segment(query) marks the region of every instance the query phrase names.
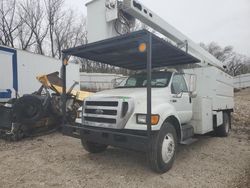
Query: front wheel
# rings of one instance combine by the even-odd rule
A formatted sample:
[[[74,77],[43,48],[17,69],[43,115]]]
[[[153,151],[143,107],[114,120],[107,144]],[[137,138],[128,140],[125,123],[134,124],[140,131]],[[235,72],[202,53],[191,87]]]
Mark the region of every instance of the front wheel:
[[[99,153],[104,152],[107,148],[108,146],[103,144],[93,143],[95,142],[90,142],[86,140],[83,138],[81,138],[81,141],[82,145],[86,151],[90,152],[91,153]]]
[[[174,127],[171,123],[167,122],[163,124],[161,129],[157,134],[152,136],[150,151],[149,150],[148,155],[149,163],[152,169],[158,173],[164,173],[168,171],[172,166],[174,162],[177,148],[177,136],[176,131]]]

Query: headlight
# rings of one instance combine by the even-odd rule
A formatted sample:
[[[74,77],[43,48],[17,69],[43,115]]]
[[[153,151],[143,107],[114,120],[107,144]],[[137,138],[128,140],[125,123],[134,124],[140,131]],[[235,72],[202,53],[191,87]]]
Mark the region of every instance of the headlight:
[[[137,114],[136,117],[137,124],[146,124],[146,114]],[[151,116],[151,125],[155,125],[158,124],[160,116],[156,114],[157,115],[153,114]]]

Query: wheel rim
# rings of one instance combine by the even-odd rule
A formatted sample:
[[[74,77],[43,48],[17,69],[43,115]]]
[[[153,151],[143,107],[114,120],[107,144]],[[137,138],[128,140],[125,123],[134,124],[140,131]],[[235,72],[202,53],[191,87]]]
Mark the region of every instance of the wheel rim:
[[[172,158],[174,154],[175,150],[175,144],[173,135],[170,133],[169,133],[164,137],[162,145],[162,158],[165,163],[168,163]]]

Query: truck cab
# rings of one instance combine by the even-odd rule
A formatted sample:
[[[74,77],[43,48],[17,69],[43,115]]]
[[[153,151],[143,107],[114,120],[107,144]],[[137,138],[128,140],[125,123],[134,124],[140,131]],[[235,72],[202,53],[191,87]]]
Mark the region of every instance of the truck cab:
[[[117,129],[143,130],[147,130],[146,121],[146,99],[147,73],[138,73],[130,76],[122,81],[115,89],[102,91],[97,93],[92,96],[85,99],[83,107],[82,123],[89,126]],[[153,123],[152,130],[160,130],[162,123],[169,117],[175,118],[179,125],[187,123],[192,119],[192,101],[186,80],[183,74],[176,72],[158,71],[152,73],[151,88],[152,86],[152,119]]]

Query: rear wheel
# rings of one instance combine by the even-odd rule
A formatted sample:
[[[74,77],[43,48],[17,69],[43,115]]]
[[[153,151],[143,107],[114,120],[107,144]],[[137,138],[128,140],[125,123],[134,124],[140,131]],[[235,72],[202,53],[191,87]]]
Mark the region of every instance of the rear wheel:
[[[223,124],[218,127],[215,128],[215,132],[216,136],[223,137],[227,137],[229,134],[231,127],[231,121],[230,117],[231,117],[229,113],[227,112],[223,112]]]
[[[177,148],[177,136],[176,131],[174,127],[171,123],[165,122],[162,126],[161,130],[155,135],[153,135],[150,150],[148,153],[149,164],[153,170],[159,173],[164,173],[168,171],[172,166],[174,162]]]
[[[81,138],[81,141],[82,145],[86,151],[90,152],[91,153],[99,153],[104,152],[107,148],[109,146],[102,144],[100,144],[92,142],[87,141],[83,138]]]

